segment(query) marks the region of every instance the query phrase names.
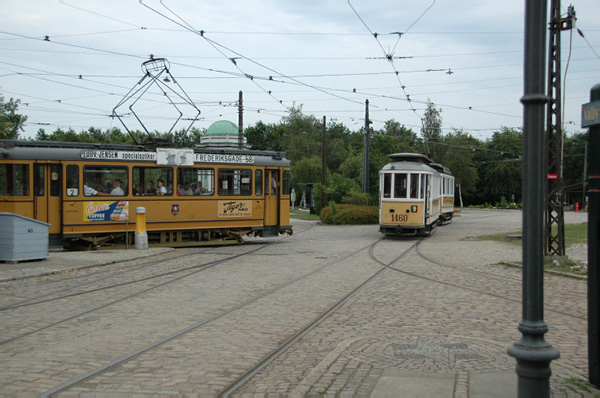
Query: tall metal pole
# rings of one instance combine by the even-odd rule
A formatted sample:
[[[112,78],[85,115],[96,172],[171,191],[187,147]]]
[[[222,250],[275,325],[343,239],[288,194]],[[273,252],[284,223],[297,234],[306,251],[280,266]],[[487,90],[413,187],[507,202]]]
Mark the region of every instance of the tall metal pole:
[[[239,90],[238,111],[239,114],[238,119],[238,145],[239,149],[243,149],[243,92]]]
[[[324,208],[327,204],[326,200],[327,200],[326,196],[327,178],[327,166],[326,143],[326,118],[327,117],[323,116],[323,122],[322,145],[322,182],[323,188],[321,196],[321,207]]]
[[[551,374],[550,362],[560,356],[558,350],[544,340],[544,334],[549,330],[543,318],[543,277],[544,231],[544,178],[545,166],[544,162],[545,110],[548,98],[545,94],[545,50],[547,0],[525,0],[525,37],[524,94],[520,101],[524,104],[523,171],[523,276],[522,289],[523,301],[522,308],[523,318],[518,327],[523,337],[508,348],[508,354],[517,359],[516,371],[518,378],[518,396],[522,398],[529,397],[550,397],[549,379]]]
[[[564,200],[563,181],[563,135],[561,102],[562,98],[561,65],[561,30],[572,29],[572,15],[565,19],[561,19],[560,0],[551,0],[549,46],[548,79],[547,92],[549,99],[547,106],[546,125],[546,167],[547,173],[545,207],[545,229],[544,254],[549,255],[565,256],[564,226],[564,213],[563,204]]]
[[[365,102],[365,120],[364,135],[365,133],[364,141],[363,164],[363,193],[369,193],[369,175],[370,153],[370,126],[371,122],[369,119],[369,103],[368,98]]]
[[[598,250],[600,244],[600,158],[596,155],[600,149],[600,84],[596,84],[591,90],[590,96],[591,102],[583,105],[582,114],[582,127],[588,127],[589,158],[588,193],[589,197],[588,216],[588,359],[589,379],[590,383],[598,387],[600,386],[600,290],[600,254]]]

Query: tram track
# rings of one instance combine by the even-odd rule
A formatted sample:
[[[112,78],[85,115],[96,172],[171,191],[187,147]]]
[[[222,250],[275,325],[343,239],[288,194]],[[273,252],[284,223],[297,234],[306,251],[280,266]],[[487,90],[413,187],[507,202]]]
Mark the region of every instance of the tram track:
[[[289,238],[289,235],[269,242],[261,241],[257,243],[248,243],[249,246],[258,246],[250,250],[223,258],[182,268],[170,269],[161,273],[124,282],[115,283],[108,285],[62,295],[57,297],[45,298],[57,292],[49,293],[25,300],[9,306],[0,307],[0,313],[18,310],[27,307],[46,304],[52,302],[74,298],[80,296],[97,293],[113,289],[117,289],[157,280],[157,283],[93,307],[37,328],[6,339],[0,342],[0,346],[7,344],[44,331],[81,317],[107,308],[182,280],[217,266],[255,253]],[[164,259],[140,264],[133,269],[125,270],[114,275],[82,283],[74,287],[62,289],[62,293],[71,291],[77,287],[87,286],[99,281],[105,281],[110,278],[122,278],[126,272],[136,272],[156,263],[163,263]],[[199,252],[192,252],[168,259],[170,263],[177,262],[188,257],[197,256]],[[309,225],[303,232],[311,229],[314,225]],[[165,281],[160,281],[161,278],[171,278]],[[199,254],[206,253],[203,249]]]
[[[333,314],[353,297],[369,283],[383,273],[389,265],[397,261],[412,249],[417,243],[412,245],[388,264],[377,259],[373,253],[375,246],[385,238],[382,238],[369,246],[369,257],[383,267],[360,284],[341,299],[329,307],[320,315],[291,337],[251,368],[232,382],[225,388],[217,394],[218,397],[227,398],[242,387],[248,381],[269,365],[284,353],[303,337],[314,329]]]
[[[326,263],[312,270],[271,288],[196,323],[139,349],[102,366],[76,379],[72,380],[44,393],[41,397],[54,397],[61,392],[66,391],[81,383],[85,382],[138,356],[176,339],[192,331],[205,326],[234,312],[252,304],[283,289],[301,281],[340,263],[377,244],[378,240],[364,247],[359,248],[335,260]],[[302,337],[332,314],[368,283],[387,269],[382,267],[341,299],[289,339],[239,378],[235,380],[225,389],[220,393],[226,396],[240,387],[247,380],[270,363]]]
[[[93,272],[67,276],[56,279],[46,276],[36,277],[37,282],[27,282],[25,285],[19,284],[11,288],[14,290],[28,288],[37,291],[42,287],[47,288],[49,284],[53,285],[60,284],[70,281],[84,281],[67,287],[62,287],[58,290],[0,306],[0,313],[4,311],[13,309],[29,305],[41,304],[47,301],[51,301],[92,292],[99,290],[95,288],[90,290],[57,297],[44,301],[42,299],[51,295],[66,292],[101,281],[119,277],[155,265],[159,265],[199,255],[204,253],[214,255],[219,255],[219,253],[209,253],[209,251],[222,248],[217,246],[208,248],[204,247],[195,249],[193,252],[173,256],[172,253],[164,253],[160,254],[161,258],[156,260],[148,261],[138,258],[130,259],[94,266],[94,268],[102,268]],[[203,265],[200,264],[181,269],[169,269],[162,273],[124,283],[122,285],[132,284],[138,282],[188,270]],[[264,240],[246,243],[242,246],[235,246],[241,248],[248,246],[259,245],[276,243],[291,237],[285,236],[269,242]],[[136,261],[143,261],[139,264],[134,264],[124,268],[121,265]],[[296,234],[304,232],[315,226],[309,224],[305,229],[298,232]],[[4,296],[10,296],[10,290],[5,288],[3,292]],[[108,289],[113,287],[117,287],[121,284],[117,284],[107,286],[100,289]],[[123,268],[117,272],[115,274],[115,267]],[[101,278],[94,279],[92,278],[99,276]],[[222,255],[230,255],[230,253],[226,253]],[[27,278],[28,281],[35,278]],[[104,278],[101,276],[109,274]],[[237,255],[231,257],[234,259]]]
[[[521,299],[512,298],[505,295],[493,293],[488,290],[474,288],[463,285],[426,276],[422,274],[397,268],[390,265],[389,269],[415,278],[464,290],[470,292],[484,295],[498,299],[515,303],[521,305]],[[499,281],[505,282],[520,288],[521,282],[516,283],[515,281],[509,278],[499,277],[496,275],[470,269],[468,271],[457,267],[443,264],[433,261],[420,253],[419,246],[422,240],[419,240],[414,246],[416,254],[422,259],[436,266],[443,267],[450,270],[459,272],[479,275],[485,278],[494,277]],[[569,317],[570,318],[585,321],[588,319],[584,316],[576,315],[572,313],[562,311],[551,308],[546,305],[546,311]]]

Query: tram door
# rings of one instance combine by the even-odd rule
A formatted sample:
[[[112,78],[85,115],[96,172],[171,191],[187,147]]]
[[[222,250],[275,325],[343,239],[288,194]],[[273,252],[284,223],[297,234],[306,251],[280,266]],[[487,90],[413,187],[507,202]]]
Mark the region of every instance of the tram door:
[[[431,177],[429,174],[425,174],[425,187],[424,210],[424,224],[427,225],[430,223],[430,211],[431,205],[430,201],[431,195]]]
[[[279,201],[281,184],[280,183],[280,174],[278,169],[266,169],[265,188],[265,226],[277,226],[279,223]]]
[[[61,166],[59,163],[35,163],[33,166],[33,179],[34,185],[33,189],[34,199],[34,218],[40,221],[50,224],[49,231],[50,234],[61,234],[61,183],[62,179]]]

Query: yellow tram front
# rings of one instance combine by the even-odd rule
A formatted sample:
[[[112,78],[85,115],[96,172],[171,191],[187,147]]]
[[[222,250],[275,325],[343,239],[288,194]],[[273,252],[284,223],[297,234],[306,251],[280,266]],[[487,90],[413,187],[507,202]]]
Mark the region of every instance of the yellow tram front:
[[[170,246],[241,243],[243,235],[275,236],[281,233],[292,233],[289,217],[290,163],[282,153],[261,151],[166,148],[147,148],[131,146],[48,142],[0,141],[0,212],[10,212],[49,223],[51,244],[62,244],[66,247],[79,247],[90,248],[122,246],[133,242],[136,207],[144,207],[146,211],[146,227],[150,244]]]
[[[440,187],[440,174],[428,165],[432,162],[425,156],[417,154],[391,154],[392,162],[380,169],[380,205],[379,214],[380,232],[389,235],[414,235],[431,233],[436,226],[440,215],[441,202]]]

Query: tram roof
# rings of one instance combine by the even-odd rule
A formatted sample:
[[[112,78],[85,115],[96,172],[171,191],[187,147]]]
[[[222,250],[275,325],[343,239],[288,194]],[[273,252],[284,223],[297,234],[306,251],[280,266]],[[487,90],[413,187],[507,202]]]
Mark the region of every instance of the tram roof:
[[[52,160],[85,160],[83,153],[100,152],[114,152],[145,153],[150,154],[155,153],[159,150],[166,150],[170,149],[191,151],[198,155],[205,155],[209,158],[216,159],[220,157],[251,157],[261,160],[255,164],[266,165],[289,165],[289,160],[285,158],[285,153],[277,151],[266,151],[230,148],[176,148],[154,147],[135,145],[69,142],[46,141],[0,140],[0,158]],[[117,159],[103,158],[94,160],[123,160]],[[206,161],[202,163],[222,163],[217,161],[213,162]],[[127,160],[137,160],[133,157]]]
[[[389,154],[388,156],[392,161],[396,162],[401,161],[416,162],[425,164],[429,165],[429,164],[433,163],[431,159],[426,156],[422,154],[416,153],[396,153],[394,154]]]
[[[436,163],[431,163],[430,166],[438,171],[438,172],[450,175],[452,175],[452,174],[449,168],[440,164]]]

